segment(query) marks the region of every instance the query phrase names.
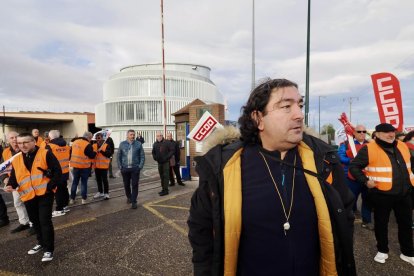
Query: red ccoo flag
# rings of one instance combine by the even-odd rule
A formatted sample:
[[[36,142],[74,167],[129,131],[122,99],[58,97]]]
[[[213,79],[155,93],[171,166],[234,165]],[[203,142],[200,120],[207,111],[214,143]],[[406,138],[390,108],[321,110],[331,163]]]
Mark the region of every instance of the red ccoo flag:
[[[392,125],[399,131],[403,131],[403,114],[401,94],[399,83],[398,79],[393,75],[389,73],[380,73],[371,75],[377,106],[381,123],[388,123]]]

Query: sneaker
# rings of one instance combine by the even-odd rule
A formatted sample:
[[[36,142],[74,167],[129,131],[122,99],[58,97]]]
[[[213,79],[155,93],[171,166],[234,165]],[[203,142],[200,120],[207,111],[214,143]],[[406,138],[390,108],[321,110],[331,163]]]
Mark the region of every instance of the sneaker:
[[[362,222],[361,227],[365,229],[373,231],[374,229],[374,225],[372,223]]]
[[[132,203],[131,208],[132,209],[137,209],[137,203]]]
[[[39,244],[35,246],[27,252],[29,253],[27,254],[31,255],[35,254],[42,250],[43,249],[42,245],[39,245]]]
[[[105,193],[107,194],[104,194],[104,199],[107,200],[110,198],[109,194]]]
[[[87,199],[82,199],[82,204],[86,204],[87,203]]]
[[[175,183],[170,183],[169,186],[175,186]]]
[[[52,213],[52,217],[56,217],[65,215],[66,214],[64,210],[60,210],[62,211],[53,211]]]
[[[127,199],[126,203],[129,204],[131,204],[131,202],[130,198],[127,198]]]
[[[178,181],[178,185],[182,186],[186,186],[185,185],[184,183],[180,181],[179,183]]]
[[[414,257],[410,257],[403,254],[400,254],[400,257],[402,260],[407,262],[414,266]]]
[[[104,194],[99,192],[98,192],[92,197],[95,199],[97,199],[104,196]]]
[[[19,224],[19,226],[18,226],[14,229],[9,232],[12,233],[17,233],[25,230],[30,228],[30,225],[29,224],[23,225],[24,224]]]
[[[379,263],[385,263],[386,259],[388,259],[388,255],[389,254],[385,253],[378,252],[374,258],[374,262],[375,261]]]
[[[41,261],[44,262],[48,262],[53,260],[53,253],[51,252],[45,252]]]
[[[75,202],[75,200],[74,199],[70,199],[69,204],[69,205],[73,205]]]
[[[66,213],[70,211],[69,207],[68,206],[64,206],[66,207],[63,207],[63,211]]]

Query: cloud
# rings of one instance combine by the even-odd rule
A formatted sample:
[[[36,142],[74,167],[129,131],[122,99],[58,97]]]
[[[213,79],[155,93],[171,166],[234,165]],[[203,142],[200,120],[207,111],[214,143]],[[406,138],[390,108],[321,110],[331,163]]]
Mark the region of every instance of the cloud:
[[[102,101],[102,88],[105,81],[123,67],[135,64],[161,62],[160,2],[151,0],[131,1],[89,0],[81,4],[71,1],[34,0],[8,1],[0,10],[0,40],[0,64],[4,69],[0,78],[0,89],[1,103],[7,106],[26,106],[84,111],[93,111],[95,105]],[[339,110],[348,110],[349,106],[343,98],[360,97],[352,105],[355,120],[373,123],[378,120],[369,75],[382,71],[394,73],[401,80],[407,123],[414,124],[413,107],[414,57],[414,24],[412,20],[414,1],[396,0],[352,0],[312,1],[311,20],[310,105],[311,116],[318,118],[318,96],[328,96],[322,100],[324,107],[321,113],[321,123],[335,121]],[[251,90],[252,1],[224,0],[199,1],[182,0],[178,1],[164,1],[165,47],[166,61],[207,65],[212,69],[211,78],[228,101],[230,119],[236,119]],[[256,82],[264,77],[284,77],[296,81],[304,94],[306,75],[306,31],[307,7],[302,1],[263,0],[255,2]]]

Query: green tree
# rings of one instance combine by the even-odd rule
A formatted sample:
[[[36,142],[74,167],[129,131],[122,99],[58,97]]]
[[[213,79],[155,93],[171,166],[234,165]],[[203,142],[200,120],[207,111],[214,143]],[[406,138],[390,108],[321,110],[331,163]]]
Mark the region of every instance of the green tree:
[[[328,135],[328,143],[331,144],[331,140],[332,142],[335,138],[335,130],[332,124],[326,124],[322,126],[321,135]]]

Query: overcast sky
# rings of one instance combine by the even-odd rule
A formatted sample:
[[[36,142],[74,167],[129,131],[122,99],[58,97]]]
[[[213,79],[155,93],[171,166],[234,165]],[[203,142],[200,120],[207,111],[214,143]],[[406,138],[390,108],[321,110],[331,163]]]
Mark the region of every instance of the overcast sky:
[[[102,101],[103,82],[123,67],[136,64],[161,62],[160,0],[65,0],[3,0],[0,11],[0,105],[6,105],[6,110],[21,109],[60,111],[94,111],[94,106]],[[337,128],[340,124],[337,119],[342,111],[349,113],[349,99],[352,99],[352,123],[365,123],[370,128],[374,127],[379,121],[370,75],[381,72],[392,72],[400,81],[402,93],[405,125],[414,125],[414,0],[313,0],[312,5],[311,26],[310,125],[318,128],[318,100],[321,95],[321,125],[332,123]],[[166,62],[191,63],[204,65],[211,68],[211,78],[228,102],[228,119],[236,120],[251,89],[252,0],[164,0],[165,46]],[[256,0],[256,81],[266,77],[291,79],[299,84],[301,93],[305,94],[307,0]]]

